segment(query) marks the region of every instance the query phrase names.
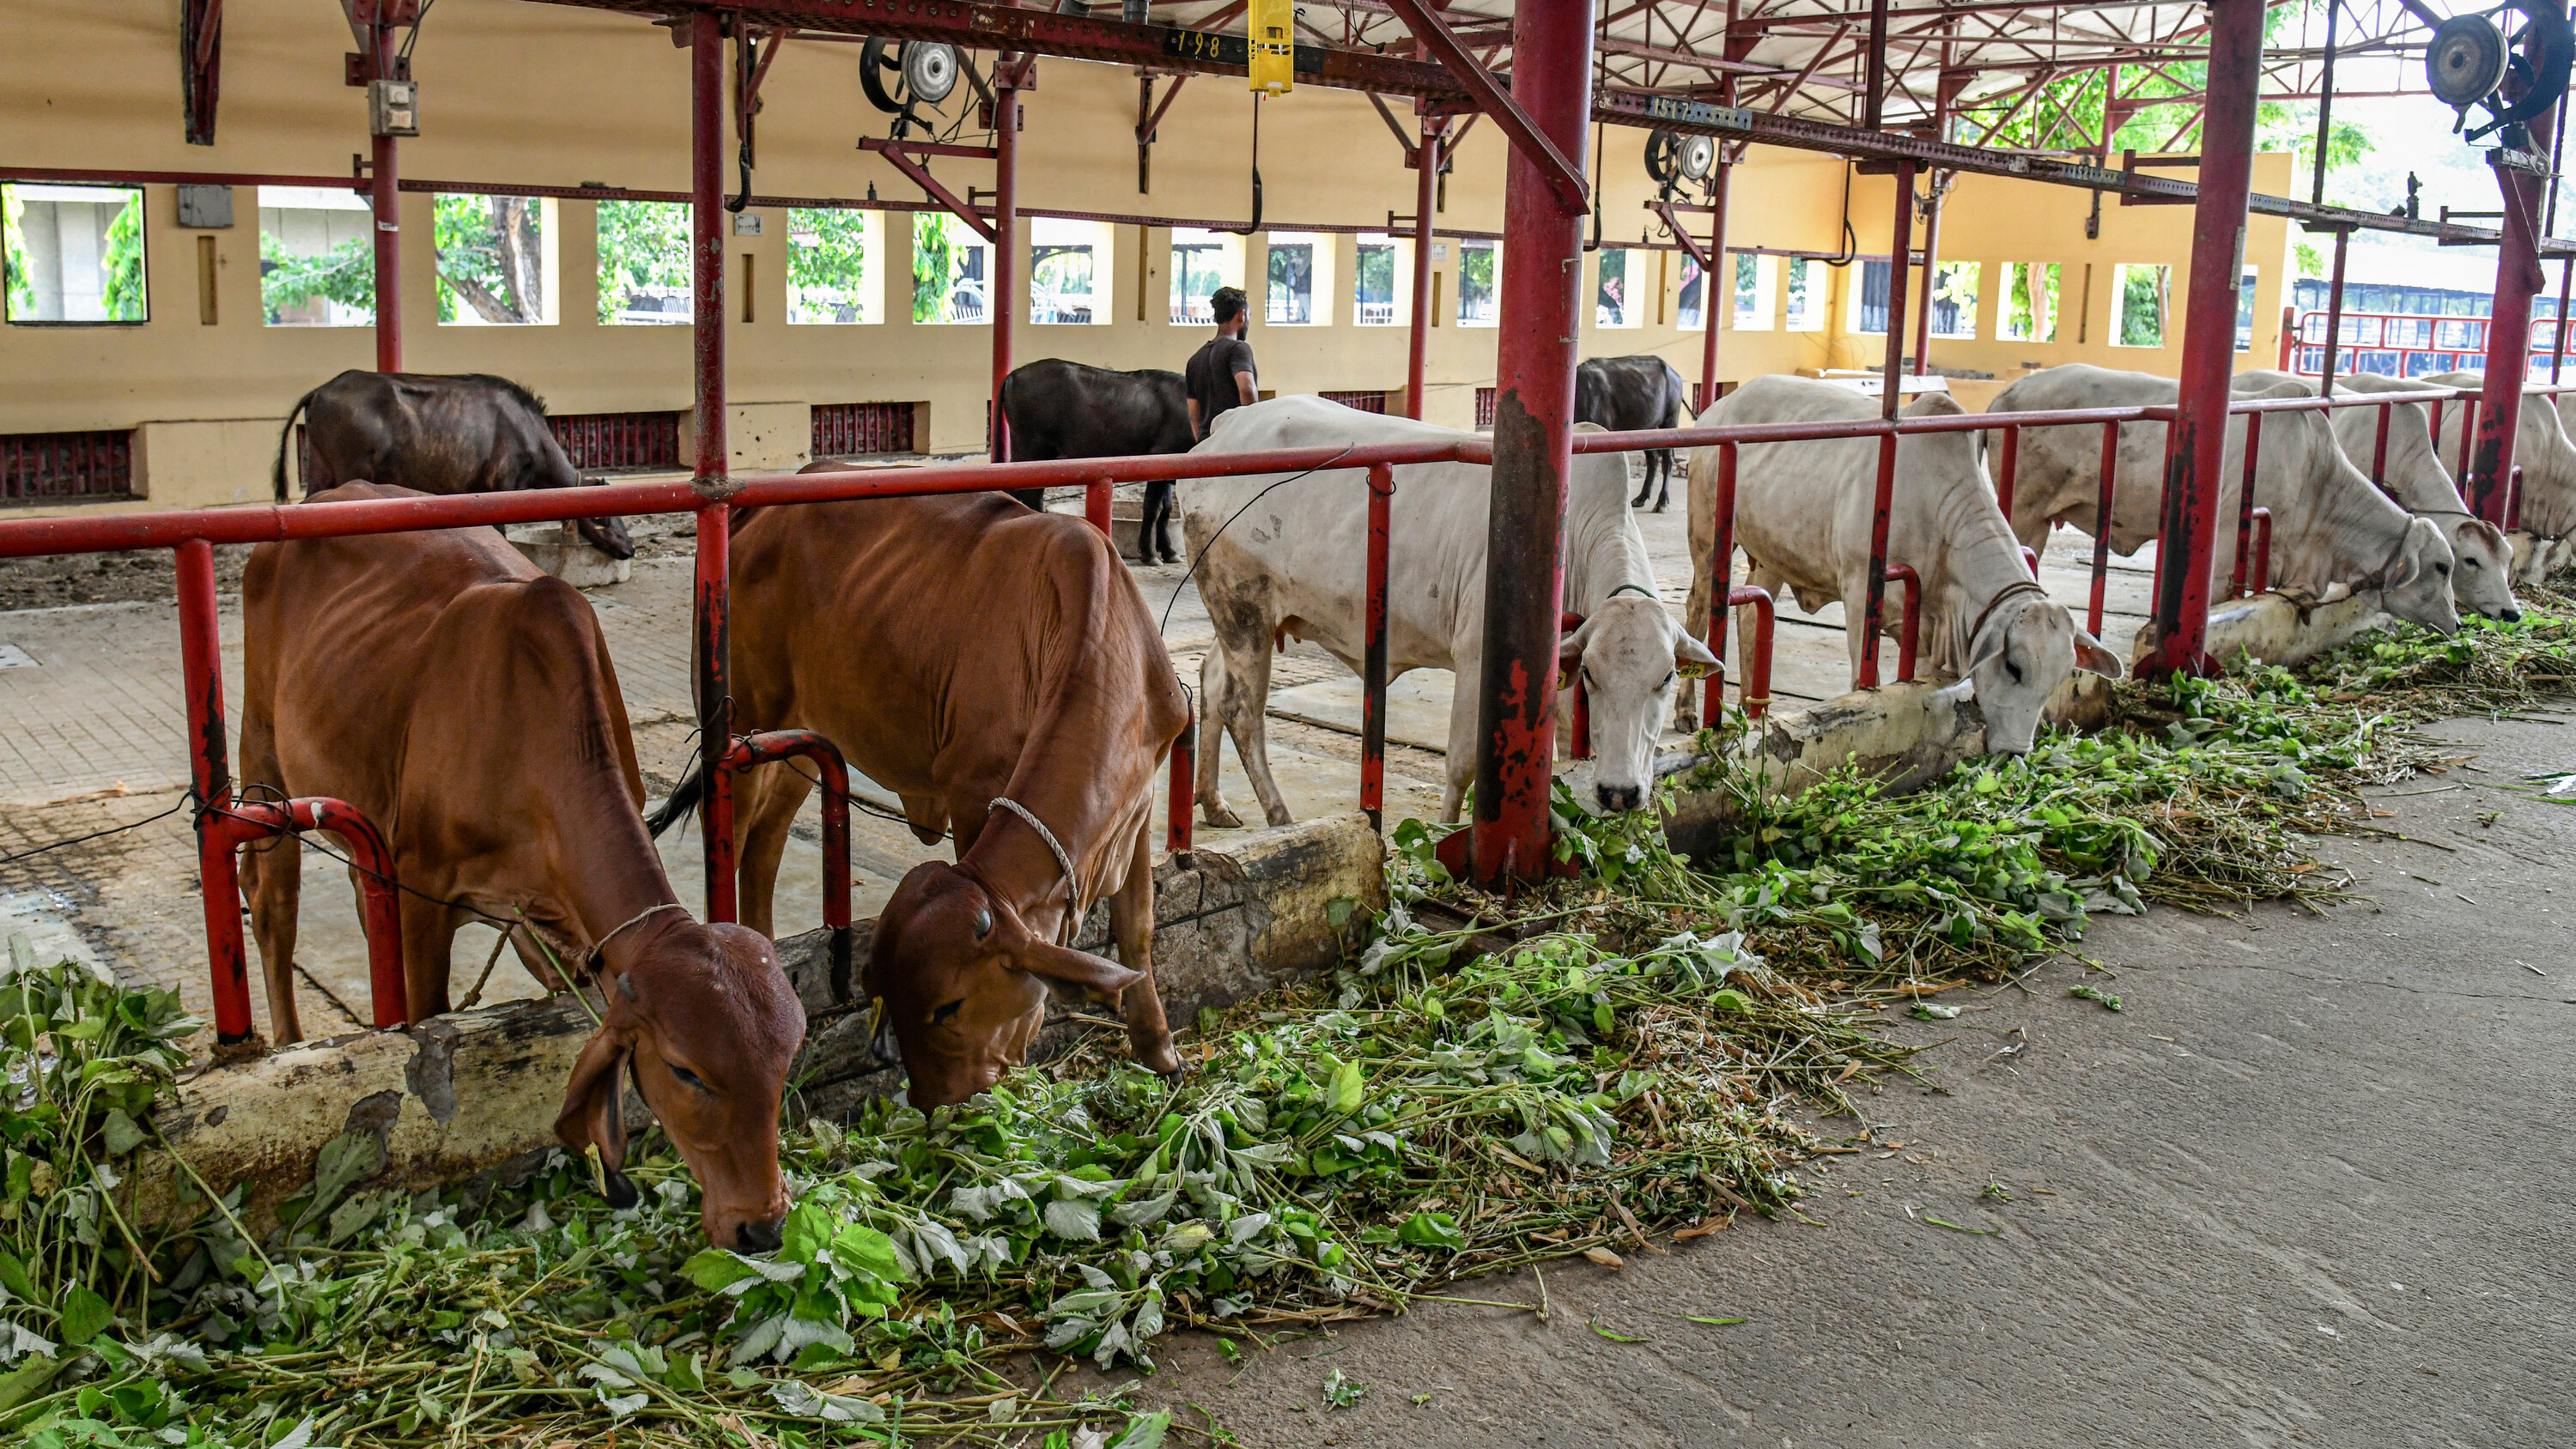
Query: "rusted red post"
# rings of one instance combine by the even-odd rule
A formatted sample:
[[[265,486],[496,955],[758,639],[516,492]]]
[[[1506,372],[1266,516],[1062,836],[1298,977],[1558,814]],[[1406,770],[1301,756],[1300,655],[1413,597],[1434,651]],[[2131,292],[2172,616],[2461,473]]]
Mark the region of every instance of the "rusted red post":
[[[2168,432],[2155,604],[2156,653],[2147,663],[2148,670],[2205,672],[2211,665],[2206,646],[2211,566],[2220,498],[2244,238],[2247,223],[2265,8],[2262,0],[2212,0],[2201,162],[2198,176],[2177,415]]]
[[[724,503],[708,503],[697,509],[695,571],[693,582],[695,679],[700,734],[699,747],[705,790],[700,811],[706,868],[707,905],[705,919],[712,923],[736,921],[736,855],[732,816],[732,772],[724,766],[732,747],[729,684],[729,509]]]
[[[2100,465],[2100,480],[2095,527],[2087,630],[2098,638],[2101,633],[2106,601],[2108,560],[2111,549],[2110,536],[2114,511],[2115,481],[2121,424],[2115,421],[2105,424]]]
[[[1900,631],[1900,649],[1897,678],[1901,683],[1915,679],[1920,633],[1922,586],[1918,572],[1911,565],[1889,564],[1886,570],[1887,578],[1903,583],[1906,616]]]
[[[2337,370],[2350,228],[2337,228],[2334,233],[2334,256],[2330,277],[2327,334],[2323,357],[2319,396],[2329,396]]]
[[[1942,200],[1936,190],[1925,209],[1924,224],[1923,259],[1921,270],[1921,298],[1915,314],[1913,375],[1920,377],[1928,375],[1928,350],[1937,284],[1937,252],[1940,230]],[[1903,203],[1910,205],[1912,200],[1910,190]],[[1903,266],[1903,258],[1898,258],[1897,266]]]
[[[2377,418],[2371,474],[2374,485],[2385,487],[2386,461],[2393,411],[2393,402],[2384,401],[2376,405]],[[2250,488],[2251,475],[2249,463],[2248,483]],[[2261,415],[2257,414],[2253,416],[2257,422]]]
[[[2007,524],[2011,523],[2017,474],[2018,448],[2020,429],[2017,425],[2004,427],[1996,485],[1998,506]]]
[[[2519,530],[2524,470],[2518,463],[2514,468],[2510,477],[2504,521],[2501,526],[2508,533]]]
[[[2529,375],[2531,319],[2534,301],[2546,284],[2539,257],[2540,221],[2554,168],[2540,163],[2550,152],[2557,127],[2554,113],[2546,110],[2525,122],[2534,149],[2529,152],[2495,150],[2487,154],[2503,199],[2503,214],[2475,453],[2459,480],[2471,512],[2500,526],[2506,514],[2506,485],[2514,465],[2522,391]],[[2539,65],[2537,26],[2526,28],[2524,45],[2534,66]],[[2530,170],[2500,163],[2509,155],[2533,163]],[[2550,7],[2564,15],[2564,0],[2554,0]]]
[[[1742,705],[1748,718],[1760,718],[1766,714],[1770,702],[1771,662],[1776,619],[1774,602],[1768,590],[1746,585],[1732,587],[1727,594],[1729,605],[1754,607],[1757,621],[1745,644],[1746,670],[1741,689]]]
[[[1085,515],[1087,520],[1106,537],[1114,539],[1112,513],[1113,484],[1108,480],[1100,480],[1085,485]],[[1140,540],[1140,550],[1146,543]]]
[[[1363,672],[1364,685],[1361,756],[1361,807],[1376,828],[1382,828],[1386,698],[1389,665],[1388,624],[1389,550],[1391,535],[1391,499],[1394,487],[1391,465],[1377,464],[1368,468],[1368,526],[1366,550],[1366,605]]]
[[[736,918],[736,859],[733,832],[731,773],[724,765],[731,748],[728,601],[729,539],[727,415],[723,211],[725,85],[720,14],[702,10],[691,18],[692,295],[695,374],[693,422],[695,436],[693,488],[704,502],[697,508],[693,611],[700,765],[706,791],[700,812],[707,880],[707,921],[732,923]]]
[[[2480,395],[2463,398],[2463,434],[2459,448],[2456,475],[2465,494],[2470,478],[2474,445],[2480,434],[2479,420],[2483,399]],[[2472,512],[2476,511],[2473,502]]]
[[[1572,739],[1570,758],[1580,760],[1592,758],[1588,710],[1588,696],[1579,673],[1569,678],[1560,679],[1560,689],[1572,689],[1571,730]],[[1560,634],[1569,635],[1580,629],[1585,621],[1585,615],[1565,611],[1560,618]]]
[[[249,1040],[253,1028],[236,861],[211,812],[229,804],[231,796],[221,665],[221,640],[212,549],[209,543],[191,538],[174,548],[184,692],[200,860],[201,889],[210,955],[211,986],[219,1043],[227,1046]]]
[[[1712,211],[1711,232],[1702,279],[1702,310],[1703,314],[1702,365],[1694,415],[1703,414],[1717,401],[1720,382],[1718,373],[1722,312],[1721,303],[1731,309],[1733,293],[1731,269],[1725,251],[1731,184],[1731,166],[1725,161],[1726,149],[1721,142],[1710,188]]]
[[[1431,329],[1433,218],[1437,203],[1438,173],[1444,138],[1441,122],[1424,121],[1415,153],[1417,172],[1417,199],[1414,230],[1411,327],[1408,345],[1406,415],[1419,421],[1424,417],[1428,338]]]
[[[393,374],[402,370],[399,206],[397,140],[391,135],[373,135],[370,179],[373,234],[376,371]],[[393,26],[379,23],[370,27],[372,74],[381,80],[395,79],[398,48]]]
[[[1166,851],[1177,856],[1192,849],[1195,760],[1198,733],[1194,701],[1188,701],[1184,727],[1172,746],[1169,758]]]
[[[1907,321],[1911,253],[1914,164],[1901,160],[1895,167],[1896,186],[1894,234],[1889,273],[1889,305],[1882,373],[1882,418],[1894,420],[1901,408],[1902,345]],[[1891,430],[1881,435],[1863,616],[1858,622],[1863,631],[1857,688],[1876,688],[1879,682],[1879,636],[1883,614],[1887,547],[1899,439]]]
[[[1561,543],[1571,451],[1576,338],[1580,335],[1582,208],[1559,195],[1547,167],[1516,145],[1507,164],[1504,254],[1488,545],[1473,825],[1466,834],[1469,871],[1480,884],[1542,879],[1551,865],[1550,802],[1555,731],[1556,660],[1562,591]],[[1516,7],[1510,95],[1538,132],[1579,170],[1588,160],[1595,4],[1591,0]]]
[[[1730,579],[1738,472],[1738,445],[1732,441],[1719,444],[1719,461],[1713,510],[1715,535],[1710,571],[1712,582],[1705,644],[1719,662],[1705,678],[1701,725],[1714,726],[1722,715],[1728,621],[1734,590]],[[1704,299],[1711,294],[1704,275]]]
[[[361,887],[361,920],[369,957],[372,1023],[378,1030],[406,1025],[412,1018],[403,966],[398,897],[393,856],[376,827],[351,805],[326,797],[304,797],[283,802],[231,800],[207,812],[201,822],[201,840],[207,849],[221,851],[228,865],[237,868],[236,850],[245,845],[307,830],[328,830],[346,841]],[[233,938],[239,942],[238,919]]]
[[[837,745],[816,731],[795,729],[763,732],[736,740],[725,754],[725,776],[794,757],[812,761],[816,768],[822,823],[823,922],[832,931],[830,969],[836,999],[848,996],[852,963],[851,914],[852,874],[848,769]]]
[[[2256,530],[2256,559],[2253,592],[2260,593],[2268,590],[2269,585],[2273,516],[2269,508],[2257,508],[2252,511]]]
[[[994,91],[995,154],[994,251],[991,294],[986,305],[992,328],[992,366],[990,400],[991,458],[996,462],[1008,461],[1011,456],[1008,421],[1000,402],[1003,383],[1011,370],[1018,305],[1018,279],[1016,249],[1017,199],[1017,139],[1020,117],[1019,91],[1015,84],[996,84]],[[1016,80],[1019,61],[1005,55],[996,63],[996,82]]]
[[[2248,414],[2245,456],[2240,487],[2240,505],[2234,566],[2231,578],[2230,597],[2246,593],[2246,582],[2256,508],[2253,500],[2256,489],[2260,436],[2264,413]],[[2384,406],[2381,410],[2383,445],[2387,412]]]

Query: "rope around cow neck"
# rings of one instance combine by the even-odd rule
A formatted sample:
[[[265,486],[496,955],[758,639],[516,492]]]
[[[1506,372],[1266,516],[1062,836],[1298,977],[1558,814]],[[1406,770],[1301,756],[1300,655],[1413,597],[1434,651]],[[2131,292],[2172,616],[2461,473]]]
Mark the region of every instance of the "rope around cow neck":
[[[995,797],[988,804],[988,812],[995,808],[1007,809],[1025,821],[1039,836],[1052,852],[1065,878],[1068,895],[1067,911],[1059,929],[1057,945],[1069,946],[1077,928],[1080,905],[1078,879],[1071,857],[1056,837],[1031,809],[1007,797]]]
[[[1972,656],[1976,639],[1980,636],[1984,627],[1998,607],[2008,599],[2024,593],[2036,594],[2043,598],[2047,597],[2046,591],[2035,580],[2021,579],[2007,586],[1990,599],[1977,616],[1963,642]]]

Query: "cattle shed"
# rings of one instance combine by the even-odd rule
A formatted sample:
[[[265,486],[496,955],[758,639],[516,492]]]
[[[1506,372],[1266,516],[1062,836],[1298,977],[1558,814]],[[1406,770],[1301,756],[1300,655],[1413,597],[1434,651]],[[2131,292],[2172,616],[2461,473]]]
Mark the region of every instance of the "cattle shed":
[[[2097,1315],[2155,1259],[2157,1080],[2090,1126],[2088,1089],[2020,1077],[2207,1038],[2256,1054],[2306,1008],[2251,984],[2168,1001],[2178,1033],[2126,1039],[2159,969],[2221,944],[2285,975],[2333,966],[2397,991],[2432,940],[2548,987],[2562,698],[2576,670],[2576,455],[2560,386],[2575,247],[2555,214],[2575,28],[2558,0],[2480,12],[2406,0],[1025,0],[123,0],[0,18],[0,719],[1,1035],[0,1432],[256,1443],[1106,1443],[1490,1441],[1559,1367],[1597,1401],[1576,1442],[1825,1440],[1870,1387],[1785,1388],[1813,1333],[1641,1388],[1571,1349],[1549,1286],[1582,1273],[1583,1350],[1653,1342],[1644,1314],[1730,1331],[1749,1301],[1978,1349],[1864,1290],[1865,1260],[2022,1241],[2052,1312]],[[1214,336],[1219,289],[1240,288],[1257,368],[1229,421],[1184,453],[1015,439],[1003,381],[1036,361],[1178,371]],[[2297,1243],[2202,1276],[2228,1309],[2488,1343],[2459,1306],[2410,1315],[2302,1222],[2340,1199],[2300,1158],[2282,1209],[2201,1181],[2212,1262],[2239,1250],[2228,1212]],[[2161,1434],[2253,1411],[2307,1370],[2253,1346],[2243,1381],[2138,1412],[2083,1383],[1917,1391],[1872,1441]],[[2336,101],[2402,104],[2486,171],[2358,205]],[[2349,1165],[2322,1104],[2195,1077],[2178,1154],[2261,1163],[2267,1113]],[[2430,1398],[2496,1442],[2547,1442],[2576,1421],[2562,1385],[2443,1385]],[[2309,1416],[2396,1432],[2405,1355],[2371,1340]],[[1585,417],[1577,364],[1626,356],[1668,366],[1682,408]],[[2367,1121],[2482,1185],[2499,1157],[2406,1092]],[[2393,851],[2438,829],[2535,912],[2487,910]],[[2091,1373],[2191,1379],[2202,1350],[2074,1333]],[[2431,1046],[2339,1022],[2301,1046],[2327,1077]],[[1864,1247],[1835,1276],[1775,1234],[1832,1198]],[[2567,1077],[2518,1062],[2478,1079],[2525,1130]],[[2114,1246],[2076,1250],[2035,1216],[2079,1190]],[[2567,1282],[2503,1244],[2503,1291],[2565,1302]],[[1347,1336],[1319,1405],[1286,1335]],[[2089,1167],[2004,1125],[2024,1088]],[[2499,1192],[2501,1219],[2535,1230],[2557,1169]],[[2431,1170],[2400,1173],[2395,1216],[2464,1254],[2420,1209]],[[1682,1386],[1719,1370],[1761,1398],[1713,1415]],[[2400,796],[2493,789],[2483,813]],[[1174,497],[1179,563],[1143,517]]]

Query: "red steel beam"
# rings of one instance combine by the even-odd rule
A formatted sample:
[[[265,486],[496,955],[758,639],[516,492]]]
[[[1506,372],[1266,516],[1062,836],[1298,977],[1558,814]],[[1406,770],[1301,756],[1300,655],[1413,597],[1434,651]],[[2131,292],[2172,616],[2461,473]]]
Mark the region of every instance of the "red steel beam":
[[[1411,329],[1408,344],[1407,383],[1407,415],[1419,421],[1424,417],[1428,338],[1431,327],[1433,217],[1436,205],[1443,138],[1440,121],[1422,121],[1419,145],[1414,149],[1417,168],[1417,203],[1415,215]]]
[[[875,152],[919,186],[948,211],[966,222],[989,242],[996,241],[998,233],[994,223],[942,184],[925,168],[898,149],[898,144],[864,137],[859,144],[861,148]]]
[[[2148,669],[2205,673],[2212,667],[2206,637],[2233,360],[2235,318],[2247,220],[2265,8],[2263,0],[2212,0],[2209,11],[2212,38],[2176,419],[2168,434],[2155,602],[2156,645]]]
[[[1009,421],[998,403],[1004,382],[1012,368],[1014,333],[1018,310],[1017,240],[1017,138],[1020,127],[1019,89],[1002,81],[1015,78],[1022,72],[997,66],[995,96],[995,197],[993,221],[987,233],[993,244],[992,283],[986,305],[992,331],[991,375],[988,405],[990,457],[998,463],[1010,460]]]
[[[396,138],[389,135],[372,136],[371,196],[373,217],[376,371],[394,374],[402,370],[402,294],[400,274],[399,182]],[[379,22],[366,33],[371,44],[370,69],[375,78],[392,78],[396,73],[395,27]]]
[[[1561,540],[1573,441],[1573,383],[1581,315],[1582,208],[1567,208],[1566,176],[1580,177],[1591,105],[1593,0],[1555,0],[1515,8],[1512,107],[1488,110],[1502,126],[1528,124],[1550,150],[1515,142],[1507,169],[1501,309],[1473,820],[1466,843],[1471,873],[1485,885],[1541,879],[1551,866],[1550,804],[1562,587]],[[1417,0],[1397,0],[1421,36],[1427,15]]]
[[[730,922],[736,920],[736,878],[730,771],[724,765],[732,746],[729,683],[729,510],[723,500],[730,494],[727,425],[723,135],[725,88],[721,16],[702,11],[690,18],[694,394],[694,474],[690,486],[697,498],[694,578],[695,680],[701,775],[707,792],[700,811],[707,875],[707,921]]]
[[[220,82],[220,47],[223,0],[183,0],[181,19],[184,137],[188,145],[208,146],[214,145]]]
[[[2526,122],[2535,149],[2530,152],[2499,150],[2488,153],[2504,202],[2503,241],[2500,248],[2474,461],[2463,480],[2470,510],[2501,528],[2506,512],[2524,386],[2528,378],[2532,307],[2547,282],[2540,263],[2540,222],[2551,181],[2545,159],[2554,137],[2554,113],[2545,111]],[[2528,157],[2528,166],[2506,164]]]
[[[1554,196],[1559,207],[1572,215],[1589,210],[1591,192],[1582,170],[1518,102],[1520,63],[1515,63],[1512,92],[1506,93],[1493,75],[1484,69],[1422,0],[1389,0],[1390,5],[1416,38],[1466,90],[1480,112],[1490,115],[1510,139],[1515,155],[1528,159],[1536,169],[1536,176]],[[1520,39],[1515,21],[1515,54],[1526,60],[1532,55]],[[1590,54],[1589,13],[1583,49]],[[1581,7],[1590,11],[1588,0]]]

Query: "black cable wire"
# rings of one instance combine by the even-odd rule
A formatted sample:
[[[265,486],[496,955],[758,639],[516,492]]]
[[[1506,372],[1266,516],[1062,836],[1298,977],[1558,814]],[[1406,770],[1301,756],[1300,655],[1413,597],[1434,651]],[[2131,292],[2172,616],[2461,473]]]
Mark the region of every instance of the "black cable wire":
[[[0,866],[9,865],[57,850],[123,833],[168,818],[196,800],[196,792],[192,788],[182,792],[178,800],[168,809],[142,819],[75,837],[65,839],[7,856],[0,856]]]
[[[1281,478],[1262,489],[1236,511],[1211,537],[1193,559],[1181,583],[1191,585],[1195,580],[1195,574],[1209,552],[1232,524],[1270,492],[1290,482],[1298,481],[1315,473],[1329,470],[1360,445],[1352,443],[1331,459],[1298,473]],[[1172,611],[1182,590],[1177,585],[1158,625],[1158,635],[1167,630]]]

